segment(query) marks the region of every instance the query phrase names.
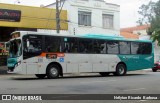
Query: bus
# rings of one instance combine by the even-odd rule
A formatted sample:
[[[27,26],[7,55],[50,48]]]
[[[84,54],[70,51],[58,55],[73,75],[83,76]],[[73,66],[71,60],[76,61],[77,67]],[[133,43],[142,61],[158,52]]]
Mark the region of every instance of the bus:
[[[103,76],[106,76],[112,73],[115,75],[121,76],[126,75],[127,71],[132,71],[145,69],[152,68],[154,64],[154,53],[153,48],[152,41],[146,40],[128,40],[122,37],[118,36],[108,36],[96,34],[88,34],[80,36],[72,35],[49,34],[27,31],[16,31],[11,34],[11,38],[8,42],[9,46],[9,55],[7,60],[8,72],[24,74],[33,74],[40,78],[45,78],[46,76],[51,79],[59,77],[66,73],[98,73]]]

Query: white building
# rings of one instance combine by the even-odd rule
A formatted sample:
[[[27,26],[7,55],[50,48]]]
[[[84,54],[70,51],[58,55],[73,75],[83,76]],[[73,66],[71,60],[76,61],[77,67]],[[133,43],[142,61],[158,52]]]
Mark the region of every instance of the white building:
[[[120,33],[120,6],[115,4],[111,4],[107,3],[103,0],[65,0],[64,7],[63,5],[63,10],[67,10],[68,14],[68,30],[66,31],[60,31],[60,34],[68,34],[75,35],[92,34],[96,34],[115,35],[119,35]],[[46,6],[46,7],[51,8],[56,8],[56,3],[52,3],[52,4]],[[46,30],[37,30],[42,32],[45,31],[46,33]],[[50,30],[47,32],[53,32],[55,33],[57,31],[50,31]]]

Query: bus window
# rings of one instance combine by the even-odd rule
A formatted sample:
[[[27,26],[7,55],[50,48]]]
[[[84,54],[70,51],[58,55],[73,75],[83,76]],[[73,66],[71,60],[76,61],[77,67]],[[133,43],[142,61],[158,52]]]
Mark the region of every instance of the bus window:
[[[152,44],[150,43],[142,43],[140,44],[141,50],[141,54],[151,54],[152,48]]]
[[[118,43],[117,41],[107,41],[107,53],[110,54],[119,54],[119,50]]]
[[[101,54],[106,54],[106,41],[104,40],[94,40],[94,53]]]
[[[94,40],[90,39],[84,39],[80,38],[79,41],[79,53],[94,53],[93,48],[93,42],[92,41]]]
[[[120,48],[120,54],[130,54],[130,42],[119,42]]]
[[[31,36],[24,36],[23,39],[23,45],[24,49],[23,50],[24,54],[23,58],[24,56],[24,60],[25,59],[39,55],[40,55],[40,54],[42,51],[42,36],[33,36],[29,35]]]
[[[45,51],[48,52],[61,52],[60,47],[61,37],[55,36],[45,36]]]
[[[28,46],[28,52],[34,53],[37,52],[41,51],[41,41],[40,40],[36,40],[30,39],[29,40],[27,39],[28,40],[30,44]]]
[[[78,39],[77,38],[69,37],[64,37],[63,40],[63,47],[62,45],[63,49],[62,48],[63,52],[68,53],[77,53],[78,51]]]
[[[140,43],[136,42],[131,42],[131,54],[141,54],[140,51]]]
[[[151,54],[152,48],[152,44],[150,43],[144,43],[132,42],[131,45],[131,50],[132,54]]]
[[[76,38],[72,38],[70,45],[71,45],[71,50],[69,50],[73,53],[77,53],[78,51],[78,39]]]

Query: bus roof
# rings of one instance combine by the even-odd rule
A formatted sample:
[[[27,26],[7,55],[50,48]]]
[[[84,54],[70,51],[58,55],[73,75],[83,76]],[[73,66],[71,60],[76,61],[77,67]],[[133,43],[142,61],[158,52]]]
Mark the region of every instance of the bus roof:
[[[146,40],[132,39],[127,39],[122,36],[116,36],[108,34],[107,35],[101,34],[90,34],[76,35],[67,35],[57,34],[53,34],[41,32],[27,31],[16,31],[12,33],[11,32],[11,36],[13,33],[19,32],[23,34],[33,34],[37,35],[35,34],[41,35],[45,35],[52,36],[50,35],[59,36],[63,36],[72,37],[87,38],[99,39],[116,40],[129,41],[144,42],[152,42],[152,40]]]

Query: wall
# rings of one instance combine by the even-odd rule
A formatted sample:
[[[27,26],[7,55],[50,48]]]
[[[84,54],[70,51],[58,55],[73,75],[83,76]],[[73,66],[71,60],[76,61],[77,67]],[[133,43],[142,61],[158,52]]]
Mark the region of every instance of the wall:
[[[7,20],[0,20],[0,26],[3,27],[12,27],[29,28],[34,28],[51,29],[56,29],[56,21],[55,19],[56,15],[55,17],[56,12],[55,11],[57,10],[53,9],[38,7],[24,6],[18,5],[6,4],[0,3],[0,5],[1,9],[16,10],[20,11],[21,13],[21,17],[20,21],[15,22]],[[65,10],[61,11],[61,15],[60,18],[64,20],[67,20],[67,12],[68,11]],[[68,30],[68,23],[66,22],[61,22],[61,29],[66,30]],[[0,15],[2,18],[4,14],[1,12],[0,11]],[[5,16],[6,14],[8,12],[5,12]]]
[[[140,36],[146,36],[147,34],[147,30],[145,29],[143,30],[136,30],[132,32],[135,34],[140,34]]]
[[[91,34],[95,33],[100,34],[120,35],[120,7],[118,5],[110,4],[105,3],[103,0],[100,1],[96,0],[66,0],[64,5],[63,8],[65,10],[67,10],[68,14],[68,21],[69,19],[68,27],[68,31],[64,31],[60,33],[63,34],[69,34],[74,35],[74,34],[78,35],[91,33]],[[78,23],[78,13],[79,9],[81,11],[91,11],[92,13],[92,17],[91,15],[92,21],[91,26],[79,26]],[[102,16],[103,13],[108,14],[113,14],[114,16],[114,28],[112,29],[103,29]],[[45,7],[51,8],[55,8],[55,3],[47,6]],[[43,30],[38,30],[41,31]]]

